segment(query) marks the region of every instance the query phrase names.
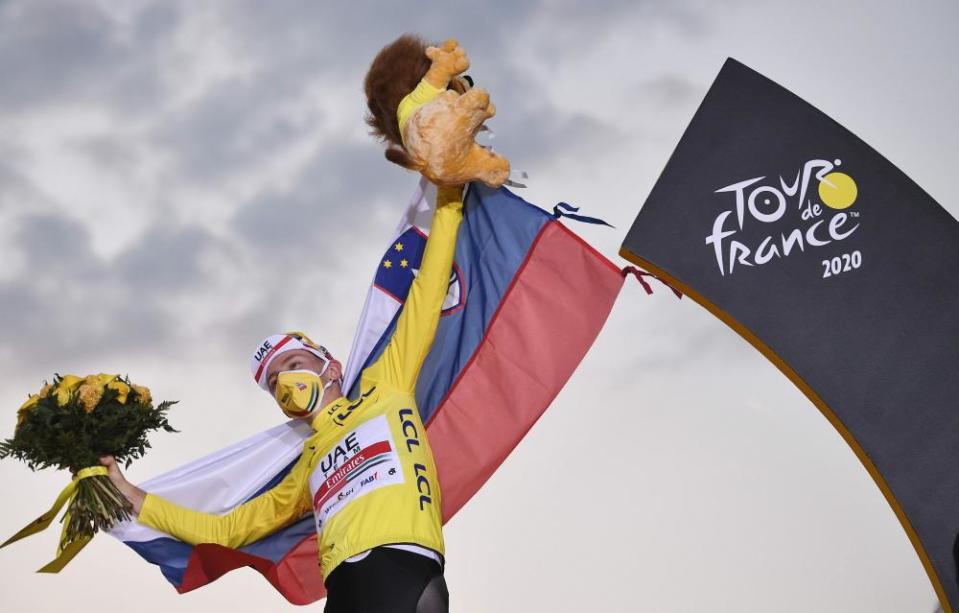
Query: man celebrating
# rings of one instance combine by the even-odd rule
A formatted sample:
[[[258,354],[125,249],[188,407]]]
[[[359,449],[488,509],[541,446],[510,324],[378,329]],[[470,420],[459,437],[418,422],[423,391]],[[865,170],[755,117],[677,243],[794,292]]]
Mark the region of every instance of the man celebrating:
[[[319,562],[328,592],[327,613],[350,611],[430,613],[448,611],[448,595],[443,577],[444,552],[440,489],[432,454],[415,400],[415,381],[434,338],[448,286],[458,230],[462,215],[462,187],[438,188],[436,208],[422,263],[397,322],[394,335],[379,358],[361,374],[359,396],[352,402],[343,396],[340,386],[342,367],[326,349],[297,332],[267,337],[256,350],[251,363],[256,384],[274,395],[284,414],[309,421],[315,433],[304,442],[302,455],[286,477],[272,489],[220,516],[190,510],[139,489],[126,481],[112,457],[101,458],[116,486],[131,502],[140,522],[190,544],[211,543],[237,548],[261,538],[313,511],[318,538]]]

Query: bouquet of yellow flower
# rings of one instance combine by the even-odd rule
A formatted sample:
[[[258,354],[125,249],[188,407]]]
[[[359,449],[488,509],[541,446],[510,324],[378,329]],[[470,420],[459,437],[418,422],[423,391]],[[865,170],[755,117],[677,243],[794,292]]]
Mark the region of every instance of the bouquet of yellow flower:
[[[177,431],[167,422],[166,411],[176,401],[165,401],[154,407],[149,389],[131,383],[128,378],[110,374],[91,375],[84,377],[56,374],[52,383],[45,383],[39,393],[31,395],[18,411],[17,424],[13,437],[0,442],[0,459],[11,457],[24,461],[33,470],[53,467],[70,470],[74,477],[58,498],[52,508],[4,543],[1,547],[41,531],[49,525],[62,506],[67,505],[56,559],[39,572],[59,572],[96,533],[130,517],[131,506],[108,478],[106,468],[99,463],[99,456],[111,455],[128,466],[135,459],[141,457],[150,446],[146,435],[153,430]]]

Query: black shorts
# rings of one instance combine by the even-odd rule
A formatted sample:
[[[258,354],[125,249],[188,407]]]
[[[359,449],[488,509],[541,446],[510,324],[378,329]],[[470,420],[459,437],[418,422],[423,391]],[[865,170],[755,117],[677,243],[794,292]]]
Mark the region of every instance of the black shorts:
[[[369,555],[357,562],[344,562],[337,566],[325,582],[328,594],[324,613],[448,613],[448,593],[441,568],[435,560],[413,552],[385,547],[378,547],[371,550]]]

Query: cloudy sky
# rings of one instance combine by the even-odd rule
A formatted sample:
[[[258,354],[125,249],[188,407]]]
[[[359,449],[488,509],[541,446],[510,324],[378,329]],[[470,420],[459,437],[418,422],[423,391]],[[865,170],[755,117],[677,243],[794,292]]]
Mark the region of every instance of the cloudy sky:
[[[407,3],[253,2],[0,0],[0,355],[6,376],[0,387],[1,437],[12,436],[15,408],[53,372],[121,372],[152,388],[157,398],[181,400],[170,415],[181,434],[156,434],[152,452],[128,471],[132,480],[143,480],[277,423],[282,416],[248,377],[249,352],[264,335],[291,328],[303,329],[345,358],[374,264],[417,178],[386,162],[363,124],[362,78],[376,50],[406,30],[437,40],[455,35],[469,52],[475,79],[490,90],[498,110],[495,145],[532,178],[524,198],[547,207],[562,199],[583,206],[618,229],[575,228],[614,261],[624,234],[722,63],[730,55],[782,84],[826,112],[885,155],[956,216],[958,212],[959,5],[953,0],[911,2],[625,1],[552,1]],[[936,601],[928,579],[892,511],[855,456],[809,401],[742,339],[691,301],[660,292],[650,297],[630,282],[590,354],[553,406],[488,484],[446,529],[453,611],[849,611],[932,612]],[[112,605],[146,612],[293,610],[260,576],[244,568],[191,595],[178,596],[155,569],[108,536],[100,536],[59,577],[32,574],[54,553],[55,529],[0,552],[0,607],[7,610],[99,612]],[[45,509],[68,479],[64,473],[37,473],[10,460],[0,463],[0,532],[11,533]],[[594,473],[599,454],[626,469]],[[592,489],[570,500],[569,485],[589,482]]]

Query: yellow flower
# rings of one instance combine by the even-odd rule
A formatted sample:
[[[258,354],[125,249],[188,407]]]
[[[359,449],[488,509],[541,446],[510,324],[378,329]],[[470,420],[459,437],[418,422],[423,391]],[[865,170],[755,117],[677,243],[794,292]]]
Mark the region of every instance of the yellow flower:
[[[133,390],[136,392],[137,398],[137,402],[145,404],[150,404],[152,401],[151,394],[149,389],[145,387],[136,385],[132,385]]]
[[[103,392],[103,388],[85,384],[80,387],[78,392],[79,394],[80,402],[86,412],[88,413],[92,412],[101,399]]]
[[[116,380],[107,384],[106,388],[118,391],[117,399],[121,404],[125,404],[127,400],[128,395],[131,391],[129,386],[123,382],[118,380]]]
[[[96,375],[91,374],[84,378],[84,384],[92,386],[102,388],[106,386],[118,377],[115,375],[101,373]]]
[[[74,389],[80,385],[83,380],[82,378],[74,375],[65,375],[57,385],[58,389],[62,388],[66,388],[72,391]]]
[[[56,395],[58,405],[62,407],[68,404],[70,400],[73,391],[83,382],[82,378],[72,375],[65,375],[57,385],[55,393]]]
[[[19,410],[24,412],[29,410],[37,406],[40,398],[40,396],[36,395],[30,395],[27,401],[21,406]]]
[[[47,397],[52,389],[52,384],[46,383],[40,391],[38,397],[42,399]]]
[[[37,395],[30,395],[27,401],[18,409],[17,416],[17,426],[19,427],[26,417],[27,413],[38,405],[40,397]]]

